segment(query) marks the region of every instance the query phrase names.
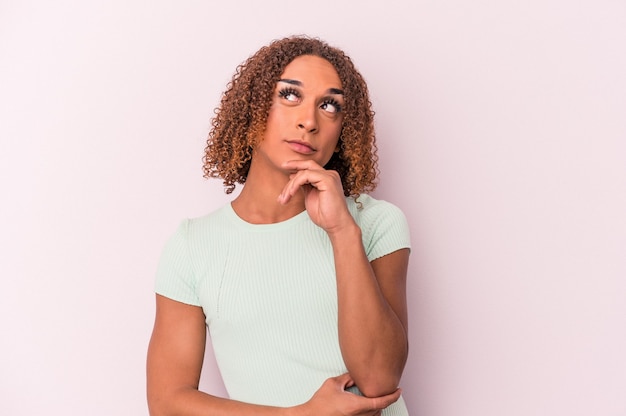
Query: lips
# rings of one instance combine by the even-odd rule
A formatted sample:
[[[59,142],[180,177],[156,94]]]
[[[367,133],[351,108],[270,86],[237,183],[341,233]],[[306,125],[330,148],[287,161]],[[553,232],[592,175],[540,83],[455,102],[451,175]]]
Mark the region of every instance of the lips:
[[[288,140],[286,141],[289,146],[294,152],[307,155],[312,154],[316,152],[316,149],[312,147],[309,143],[301,140]]]

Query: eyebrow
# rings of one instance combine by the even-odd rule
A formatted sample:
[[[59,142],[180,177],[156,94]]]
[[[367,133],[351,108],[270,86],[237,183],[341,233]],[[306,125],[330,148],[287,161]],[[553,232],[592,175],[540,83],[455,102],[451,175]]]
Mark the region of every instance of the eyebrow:
[[[303,86],[302,82],[297,80],[289,79],[280,79],[279,82],[283,82],[289,84],[301,87]],[[329,88],[326,93],[337,95],[344,95],[344,91],[342,89],[334,88]]]

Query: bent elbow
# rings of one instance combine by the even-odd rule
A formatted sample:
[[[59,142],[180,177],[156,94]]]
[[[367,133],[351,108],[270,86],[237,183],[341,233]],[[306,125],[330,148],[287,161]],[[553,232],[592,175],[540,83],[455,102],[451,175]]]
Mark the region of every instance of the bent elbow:
[[[390,375],[383,377],[378,377],[373,375],[365,380],[356,383],[361,393],[366,397],[381,397],[395,392],[398,388],[400,380],[400,377]]]

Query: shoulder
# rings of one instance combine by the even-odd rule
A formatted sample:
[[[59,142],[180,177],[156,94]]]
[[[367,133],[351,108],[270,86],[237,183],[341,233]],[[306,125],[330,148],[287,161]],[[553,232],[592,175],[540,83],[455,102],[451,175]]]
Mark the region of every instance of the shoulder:
[[[177,301],[191,305],[200,306],[200,299],[197,293],[197,287],[201,273],[205,265],[221,255],[219,241],[223,232],[219,232],[223,208],[202,217],[183,220],[173,234],[166,243],[161,255],[156,275],[155,289],[156,293]]]
[[[206,252],[207,246],[213,250],[217,249],[220,245],[220,243],[233,227],[229,224],[231,221],[228,210],[228,206],[224,206],[206,215],[198,217],[185,219],[180,222],[177,229],[171,237],[168,243],[169,246],[175,245],[180,250],[184,250],[192,257],[200,253]]]
[[[361,194],[358,198],[348,197],[347,200],[348,209],[357,222],[361,225],[361,223],[367,223],[382,218],[393,218],[404,219],[405,217],[401,209],[388,201],[376,199],[369,195],[365,194]]]
[[[191,240],[196,239],[208,233],[213,234],[220,232],[220,230],[227,230],[230,228],[229,224],[231,220],[229,213],[230,213],[230,205],[225,205],[212,212],[202,216],[198,217],[184,219],[179,226],[179,231],[185,234],[187,238]]]
[[[410,248],[410,234],[408,224],[405,216],[401,209],[392,203],[382,200],[378,200],[368,195],[362,194],[355,201],[354,198],[348,198],[347,202],[349,209],[357,224],[361,229],[364,248],[370,261],[402,248]]]

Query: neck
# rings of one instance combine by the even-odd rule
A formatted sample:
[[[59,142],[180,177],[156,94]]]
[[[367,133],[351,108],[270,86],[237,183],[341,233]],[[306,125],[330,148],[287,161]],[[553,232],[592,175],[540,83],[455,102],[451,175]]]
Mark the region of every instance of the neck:
[[[254,163],[252,163],[244,186],[239,195],[232,201],[232,206],[237,215],[249,223],[258,224],[267,224],[281,222],[293,217],[304,211],[305,207],[304,202],[304,196],[302,192],[294,196],[288,203],[283,205],[276,200],[289,180],[288,174],[282,171],[268,171],[264,169],[262,173],[256,168]]]

